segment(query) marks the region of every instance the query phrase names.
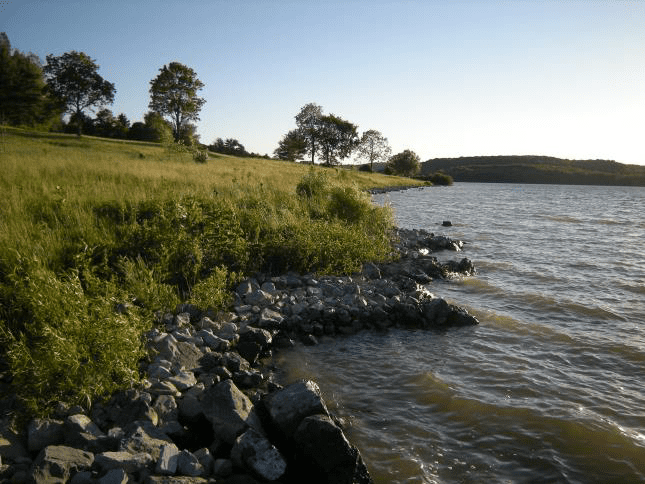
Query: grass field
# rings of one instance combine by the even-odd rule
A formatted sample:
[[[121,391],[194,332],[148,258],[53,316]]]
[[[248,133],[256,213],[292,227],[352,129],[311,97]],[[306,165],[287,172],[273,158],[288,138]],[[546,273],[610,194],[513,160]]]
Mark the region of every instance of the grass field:
[[[145,356],[141,342],[141,333],[151,327],[154,312],[172,310],[180,300],[190,302],[205,310],[226,308],[230,303],[230,289],[241,277],[260,271],[276,273],[291,270],[302,272],[345,273],[357,271],[366,260],[386,260],[391,252],[387,232],[393,221],[388,207],[374,207],[363,190],[369,187],[417,184],[413,180],[349,170],[307,166],[272,160],[214,155],[204,164],[194,162],[190,153],[180,153],[157,144],[31,132],[6,127],[0,142],[0,341],[4,359],[13,378],[12,388],[28,412],[43,415],[59,400],[88,405],[91,400],[138,381],[137,362]],[[114,311],[119,306],[127,311]]]

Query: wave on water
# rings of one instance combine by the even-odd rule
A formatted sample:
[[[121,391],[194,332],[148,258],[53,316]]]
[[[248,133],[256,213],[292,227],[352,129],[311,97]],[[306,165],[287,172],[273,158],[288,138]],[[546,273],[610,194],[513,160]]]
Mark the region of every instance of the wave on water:
[[[556,222],[562,222],[566,223],[579,224],[584,221],[578,218],[566,215],[558,215],[542,214],[538,214],[537,217],[545,219]]]

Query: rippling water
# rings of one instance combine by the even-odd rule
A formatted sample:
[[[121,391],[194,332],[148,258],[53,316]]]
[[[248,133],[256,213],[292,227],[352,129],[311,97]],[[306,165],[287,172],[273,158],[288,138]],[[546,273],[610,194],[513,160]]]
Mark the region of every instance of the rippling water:
[[[375,197],[376,203],[390,203],[401,227],[427,229],[466,241],[464,254],[440,253],[439,258],[470,257],[479,271],[474,277],[431,284],[430,291],[472,311],[481,321],[479,326],[442,332],[392,330],[385,334],[364,333],[281,354],[280,365],[286,369],[285,381],[305,377],[316,379],[334,411],[346,420],[348,438],[359,447],[376,482],[462,483],[493,482],[645,482],[645,217],[645,188],[542,185],[463,184],[451,187],[411,190]],[[452,220],[453,227],[440,227],[442,220]]]

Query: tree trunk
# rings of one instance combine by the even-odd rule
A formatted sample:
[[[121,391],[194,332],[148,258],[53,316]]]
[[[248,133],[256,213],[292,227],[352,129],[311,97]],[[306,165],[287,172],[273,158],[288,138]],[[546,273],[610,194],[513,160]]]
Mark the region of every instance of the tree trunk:
[[[78,107],[77,108],[77,113],[76,111],[77,116],[76,120],[77,126],[77,136],[80,138],[82,134],[82,113]]]

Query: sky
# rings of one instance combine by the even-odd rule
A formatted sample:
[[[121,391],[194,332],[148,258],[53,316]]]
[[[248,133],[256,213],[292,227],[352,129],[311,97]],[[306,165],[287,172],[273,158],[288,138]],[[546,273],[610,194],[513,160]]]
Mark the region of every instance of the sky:
[[[424,161],[431,158],[488,155],[544,155],[572,159],[609,159],[624,163],[645,165],[645,0],[210,0],[98,0],[0,0],[0,31],[6,32],[13,47],[45,58],[74,50],[85,52],[98,63],[100,76],[116,85],[113,114],[125,113],[132,122],[141,121],[148,110],[150,82],[164,65],[176,61],[194,69],[205,86],[200,93],[206,100],[197,124],[201,142],[209,145],[217,138],[235,138],[251,152],[272,154],[282,136],[295,127],[295,116],[306,103],[320,104],[325,111],[357,124],[360,133],[373,128],[388,138],[394,154],[409,148]]]

